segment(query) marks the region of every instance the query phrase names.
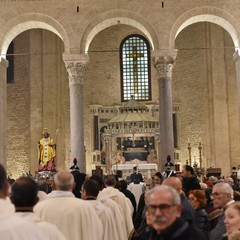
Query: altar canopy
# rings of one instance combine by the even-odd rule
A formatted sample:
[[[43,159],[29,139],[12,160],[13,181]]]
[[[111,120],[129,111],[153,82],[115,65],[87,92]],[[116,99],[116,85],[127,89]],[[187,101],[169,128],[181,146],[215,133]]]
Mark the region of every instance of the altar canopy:
[[[128,170],[128,166],[132,171],[133,166],[127,164],[127,161],[131,161],[135,159],[146,162],[142,166],[148,171],[144,173],[149,176],[149,167],[147,167],[148,163],[147,162],[149,153],[152,151],[156,151],[156,163],[160,162],[158,157],[160,152],[159,135],[159,121],[153,117],[148,107],[132,98],[132,99],[119,108],[118,114],[109,121],[103,135],[103,141],[106,153],[106,172],[109,173],[114,165],[120,163],[113,160],[116,158],[113,153],[119,151],[121,151],[126,161],[125,162],[126,167],[122,167]],[[119,168],[118,170],[123,170]],[[157,164],[153,165],[157,166]],[[155,167],[153,168],[155,171]]]

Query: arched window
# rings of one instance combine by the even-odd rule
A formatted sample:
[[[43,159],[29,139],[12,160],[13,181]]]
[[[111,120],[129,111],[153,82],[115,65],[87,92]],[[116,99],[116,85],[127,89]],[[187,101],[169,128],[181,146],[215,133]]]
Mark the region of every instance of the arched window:
[[[145,101],[147,100],[151,100],[151,96],[150,73],[150,47],[147,39],[142,36],[138,35],[130,35],[123,40],[120,47],[120,53],[121,75],[121,101],[129,101],[133,96],[135,100],[141,100]]]

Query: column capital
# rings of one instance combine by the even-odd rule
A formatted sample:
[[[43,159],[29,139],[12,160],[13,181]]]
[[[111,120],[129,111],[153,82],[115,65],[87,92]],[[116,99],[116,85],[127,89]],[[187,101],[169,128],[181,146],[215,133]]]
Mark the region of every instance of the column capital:
[[[7,68],[9,64],[8,60],[7,60],[4,58],[0,56],[0,66],[6,68]]]
[[[89,58],[87,54],[63,54],[63,60],[69,76],[69,83],[78,83],[83,84],[84,82],[84,75],[86,67],[89,61]]]
[[[177,50],[173,49],[175,50],[156,50],[152,51],[152,58],[154,66],[156,69],[160,78],[163,77],[172,77],[172,70],[175,64],[176,54],[177,56]]]
[[[104,142],[106,143],[110,143],[112,138],[111,134],[107,133],[104,133],[102,136]]]
[[[103,107],[101,106],[103,105],[91,105],[89,106],[90,110],[90,114],[97,116],[99,113],[99,108]]]

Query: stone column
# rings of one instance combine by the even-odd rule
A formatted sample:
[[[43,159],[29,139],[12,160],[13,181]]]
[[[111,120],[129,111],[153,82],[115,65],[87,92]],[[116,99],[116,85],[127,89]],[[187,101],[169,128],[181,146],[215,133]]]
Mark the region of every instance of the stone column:
[[[7,116],[7,85],[6,80],[7,82],[6,75],[6,70],[8,66],[8,61],[5,59],[1,57],[0,58],[0,163],[4,166],[6,167],[7,155],[6,149],[7,147],[7,133],[6,135],[7,129],[7,120],[6,122]]]
[[[160,135],[161,134],[157,133],[155,135],[155,147],[157,154],[157,161],[158,169],[162,168],[160,165],[161,161],[160,158],[161,160],[161,148],[160,139]],[[161,169],[162,172],[163,169]]]
[[[112,168],[111,163],[111,134],[109,133],[104,133],[103,135],[103,139],[105,147],[105,151],[106,157],[105,162],[106,160],[106,174],[110,174],[111,170],[111,166]]]
[[[86,172],[85,152],[84,143],[84,113],[83,92],[84,74],[88,60],[88,56],[84,54],[63,54],[63,58],[69,77],[70,99],[70,142],[71,140],[70,147],[71,151],[70,153],[71,163],[74,158],[77,158],[79,167],[81,172]]]
[[[176,55],[176,50],[161,50],[159,51],[154,51],[152,52],[154,67],[156,68],[158,77],[159,87],[159,109],[160,133],[161,153],[160,162],[159,166],[161,171],[164,170],[164,166],[166,162],[168,154],[170,155],[173,163],[174,163],[174,145],[173,130],[172,107],[172,70],[174,66]]]
[[[237,84],[237,88],[238,102],[238,116],[240,116],[240,52],[239,52],[240,50],[236,51],[233,55],[233,60],[235,61],[236,69]],[[239,125],[240,127],[240,123],[239,121]]]

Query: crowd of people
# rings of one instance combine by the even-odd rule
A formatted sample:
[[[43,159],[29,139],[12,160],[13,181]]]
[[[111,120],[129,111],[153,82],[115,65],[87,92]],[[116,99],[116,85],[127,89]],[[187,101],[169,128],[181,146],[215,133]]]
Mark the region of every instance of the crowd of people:
[[[152,177],[146,180],[135,167],[133,174],[127,178],[128,183],[120,170],[114,175],[95,174],[91,176],[81,173],[78,167],[71,168],[70,171],[60,171],[55,174],[53,179],[40,179],[36,181],[30,177],[21,177],[10,183],[7,178],[5,168],[0,164],[0,233],[1,239],[12,240],[44,239],[65,240],[188,240],[240,240],[240,218],[239,181],[233,176],[223,179],[212,176],[202,182],[195,176],[193,167],[187,165],[183,166],[181,176],[172,175],[166,176],[159,172],[154,173]]]

